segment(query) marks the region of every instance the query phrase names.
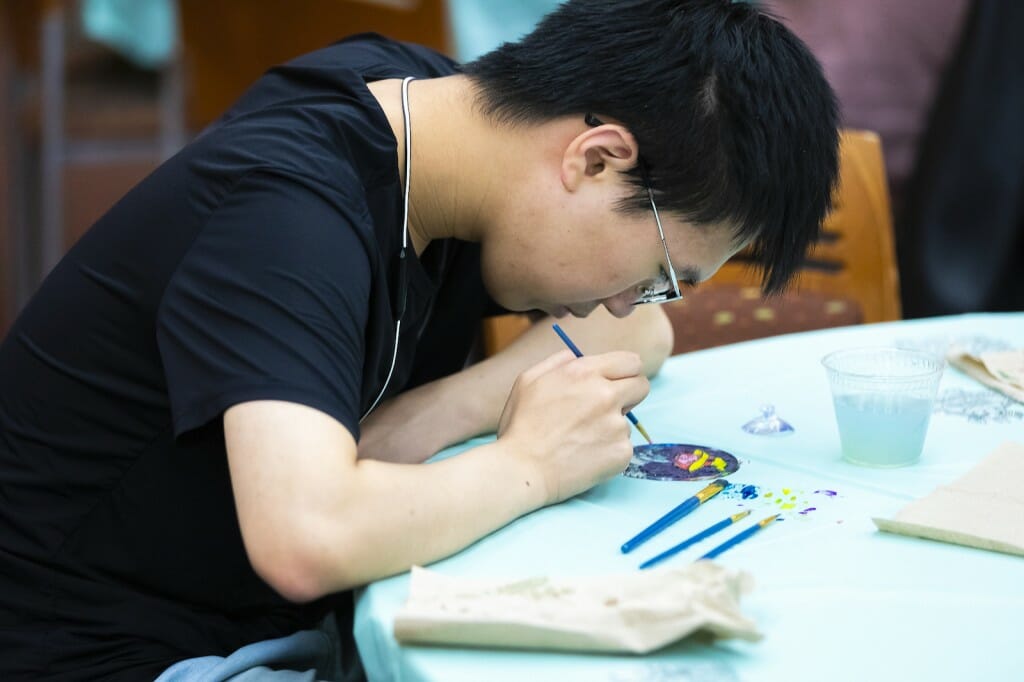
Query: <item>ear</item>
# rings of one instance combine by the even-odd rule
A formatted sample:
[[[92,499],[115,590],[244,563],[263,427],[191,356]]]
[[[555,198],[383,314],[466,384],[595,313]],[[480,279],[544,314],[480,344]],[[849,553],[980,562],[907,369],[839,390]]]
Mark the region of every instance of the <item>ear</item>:
[[[575,191],[585,180],[612,178],[615,174],[608,171],[624,172],[634,167],[638,161],[638,145],[633,135],[623,126],[616,124],[603,124],[596,127],[588,127],[571,141],[563,153],[561,172],[562,183],[568,191]]]

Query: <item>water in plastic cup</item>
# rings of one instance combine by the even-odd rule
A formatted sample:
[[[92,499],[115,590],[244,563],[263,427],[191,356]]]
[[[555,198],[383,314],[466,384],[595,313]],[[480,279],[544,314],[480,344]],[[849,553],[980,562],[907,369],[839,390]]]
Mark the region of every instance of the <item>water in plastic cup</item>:
[[[879,467],[897,467],[914,463],[920,458],[937,389],[944,365],[943,360],[929,353],[893,348],[859,348],[833,352],[821,360],[829,377],[844,459],[855,464]]]

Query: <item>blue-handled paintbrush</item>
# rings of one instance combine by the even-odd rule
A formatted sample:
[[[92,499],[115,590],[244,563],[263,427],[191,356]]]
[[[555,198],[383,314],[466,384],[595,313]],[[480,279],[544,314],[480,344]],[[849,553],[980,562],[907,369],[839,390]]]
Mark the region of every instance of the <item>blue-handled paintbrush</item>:
[[[556,333],[577,358],[583,357],[583,353],[579,349],[558,324],[554,324],[553,328]],[[625,415],[628,420],[632,423],[649,444],[653,444],[652,439],[633,413],[628,410]]]
[[[699,559],[713,559],[729,549],[752,536],[775,521],[780,514],[776,514],[762,520],[755,525],[743,531],[711,550]]]
[[[746,510],[726,518],[644,562],[638,567],[641,569],[647,569],[673,556],[695,544],[741,520],[750,514],[751,510]]]
[[[728,482],[723,479],[717,479],[693,496],[685,500],[621,546],[622,553],[628,553],[681,518],[692,512],[702,504],[729,486]]]

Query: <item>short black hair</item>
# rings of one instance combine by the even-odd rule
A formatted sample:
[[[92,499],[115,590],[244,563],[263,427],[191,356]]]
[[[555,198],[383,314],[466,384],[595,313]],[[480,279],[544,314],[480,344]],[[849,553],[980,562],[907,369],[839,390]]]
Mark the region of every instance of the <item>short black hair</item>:
[[[463,67],[476,86],[483,111],[497,121],[514,125],[590,113],[622,122],[637,138],[643,163],[628,173],[635,189],[619,208],[627,212],[650,209],[641,166],[646,166],[659,207],[698,225],[726,224],[734,227],[736,244],[749,243],[765,292],[781,291],[804,259],[807,249],[818,237],[837,177],[838,117],[836,99],[817,62],[805,45],[774,17],[748,3],[725,0],[568,0],[541,21],[535,30],[517,42],[507,43]]]

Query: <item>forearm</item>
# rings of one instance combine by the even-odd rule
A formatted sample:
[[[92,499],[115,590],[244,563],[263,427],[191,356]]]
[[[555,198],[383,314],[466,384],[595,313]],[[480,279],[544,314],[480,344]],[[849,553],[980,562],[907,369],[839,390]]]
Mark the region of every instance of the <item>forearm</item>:
[[[649,387],[635,353],[611,353],[577,360],[565,349],[520,374],[508,400],[498,440],[435,464],[409,465],[359,459],[353,435],[337,420],[307,405],[278,401],[251,401],[230,407],[223,416],[225,442],[240,530],[253,570],[283,596],[294,601],[307,601],[447,556],[532,509],[570,497],[624,470],[632,452],[627,421],[622,418],[623,410],[643,399]]]
[[[400,465],[367,460],[359,461],[344,487],[324,497],[315,507],[315,518],[307,518],[301,525],[309,535],[311,548],[323,548],[316,558],[318,582],[309,598],[358,586],[408,569],[412,565],[432,562],[454,553],[518,517],[542,506],[547,500],[543,481],[520,459],[503,452],[503,445],[495,441],[450,459],[427,465]]]
[[[553,318],[545,318],[534,325],[502,351],[453,375],[405,393],[381,406],[365,423],[359,451],[362,458],[411,463],[420,462],[446,447],[476,435],[495,431],[501,412],[513,383],[521,371],[564,347],[551,329]],[[653,376],[671,351],[672,343],[671,327],[663,311],[657,306],[642,306],[626,319],[615,319],[601,307],[586,319],[568,318],[559,322],[588,355],[614,350],[628,350],[640,355],[646,376]]]

